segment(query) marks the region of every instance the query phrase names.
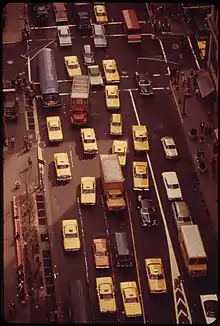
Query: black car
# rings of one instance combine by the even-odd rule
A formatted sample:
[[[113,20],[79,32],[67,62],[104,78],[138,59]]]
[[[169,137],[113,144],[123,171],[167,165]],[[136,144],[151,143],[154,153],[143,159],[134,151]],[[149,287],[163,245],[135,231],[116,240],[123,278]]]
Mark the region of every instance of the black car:
[[[140,213],[141,223],[142,226],[152,227],[157,225],[156,221],[155,216],[156,215],[155,208],[151,199],[144,198],[142,195],[139,195],[137,199],[138,201],[138,202],[137,206]]]
[[[82,11],[77,11],[76,14],[76,24],[79,29],[89,28],[91,27],[90,20],[89,12],[88,11],[84,9],[83,11],[81,10]]]
[[[136,79],[139,89],[140,95],[146,95],[144,96],[154,95],[152,84],[148,77],[148,74],[146,73],[141,73],[135,72],[135,75]]]
[[[37,19],[40,21],[46,21],[48,18],[48,6],[44,4],[36,4],[38,5],[33,5],[33,10]]]

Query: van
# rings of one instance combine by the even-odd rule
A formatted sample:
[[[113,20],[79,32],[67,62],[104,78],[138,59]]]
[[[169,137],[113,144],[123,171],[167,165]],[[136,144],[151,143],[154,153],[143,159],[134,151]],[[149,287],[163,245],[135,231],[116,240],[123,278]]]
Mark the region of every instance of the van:
[[[103,25],[93,24],[92,27],[93,31],[94,45],[96,47],[107,47],[107,41],[105,35],[105,29]]]
[[[88,44],[84,45],[83,46],[83,52],[84,64],[87,65],[93,64],[95,62],[94,57],[94,53],[93,53],[90,45]]]
[[[90,302],[88,286],[85,280],[74,280],[70,283],[69,288],[69,312],[71,320],[74,324],[82,324],[91,323],[91,312],[89,308],[90,305],[88,303]]]
[[[127,234],[126,232],[116,232],[115,235],[115,253],[116,267],[132,267],[133,265],[132,259],[132,255],[131,253],[128,239]]]

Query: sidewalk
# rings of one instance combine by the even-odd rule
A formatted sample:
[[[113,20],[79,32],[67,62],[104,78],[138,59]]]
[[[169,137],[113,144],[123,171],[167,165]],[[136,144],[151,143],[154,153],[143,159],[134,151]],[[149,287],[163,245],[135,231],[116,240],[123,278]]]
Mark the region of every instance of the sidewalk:
[[[25,13],[24,14],[25,8],[25,4],[23,3],[19,3],[13,2],[15,3],[8,3],[6,6],[6,20],[5,27],[3,31],[3,44],[9,44],[21,41],[22,39],[21,35],[21,31],[24,26],[24,20],[20,19],[20,17],[24,17]]]
[[[213,179],[211,166],[210,162],[213,157],[212,148],[213,141],[215,141],[215,137],[204,137],[204,143],[203,147],[205,156],[205,161],[208,166],[208,171],[204,173],[200,173],[197,168],[196,158],[197,156],[197,148],[200,148],[201,146],[199,142],[199,136],[197,141],[193,140],[190,140],[188,133],[190,128],[196,128],[200,134],[200,122],[203,121],[207,125],[211,125],[213,129],[217,128],[218,122],[218,117],[214,115],[211,122],[208,118],[208,113],[210,108],[206,107],[204,100],[200,99],[199,101],[194,93],[192,96],[186,99],[185,106],[186,115],[182,115],[183,109],[183,95],[184,91],[181,86],[178,91],[175,86],[171,84],[172,93],[173,92],[175,101],[180,115],[189,148],[192,155],[193,162],[195,165],[198,178],[199,182],[199,190],[203,195],[207,208],[207,215],[209,215],[215,231],[217,237],[218,235],[218,174],[217,176],[218,166],[216,170],[216,175],[215,179]],[[189,71],[184,71],[185,76],[189,75]]]

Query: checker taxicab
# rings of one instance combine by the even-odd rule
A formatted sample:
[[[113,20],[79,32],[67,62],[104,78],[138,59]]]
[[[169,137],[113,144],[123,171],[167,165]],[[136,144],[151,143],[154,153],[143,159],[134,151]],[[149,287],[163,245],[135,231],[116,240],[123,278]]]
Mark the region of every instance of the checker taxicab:
[[[112,148],[112,154],[116,154],[118,155],[118,159],[121,166],[124,167],[126,164],[127,145],[127,141],[122,141],[114,140]]]
[[[102,268],[109,268],[109,257],[107,249],[107,240],[104,238],[94,238],[93,241],[93,250],[95,266],[97,269]]]
[[[120,107],[119,90],[117,85],[109,85],[105,86],[105,93],[106,101],[106,105],[109,110],[118,110]]]
[[[81,192],[81,204],[86,205],[95,205],[96,203],[96,184],[95,177],[81,177],[81,186],[80,184]]]
[[[118,136],[122,135],[122,116],[121,114],[117,114],[113,113],[110,118],[110,135],[113,135]]]
[[[146,270],[149,287],[150,293],[156,293],[154,294],[163,293],[167,293],[167,288],[166,284],[165,275],[163,267],[161,258],[147,258],[149,259],[145,259],[145,268]]]
[[[126,317],[134,317],[141,316],[142,314],[141,306],[139,297],[137,285],[135,281],[132,281],[128,282],[121,282],[120,284],[120,288]]]
[[[145,125],[133,125],[132,128],[132,134],[133,138],[134,148],[135,151],[144,152],[149,151],[149,145],[148,134],[147,129]]]
[[[112,277],[99,277],[101,278],[96,278],[96,286],[99,304],[100,312],[103,313],[112,313],[116,312],[116,305],[115,294]]]
[[[58,116],[50,116],[52,117],[47,117],[46,120],[47,125],[48,137],[50,142],[61,142],[63,139],[63,135],[62,130],[60,117]]]
[[[145,190],[149,190],[149,182],[148,169],[147,162],[133,162],[133,189],[139,191]]]
[[[108,19],[106,10],[105,5],[94,5],[94,10],[96,21],[99,24],[104,24],[108,22]]]
[[[65,56],[64,58],[65,64],[67,71],[69,77],[72,78],[73,76],[77,76],[82,75],[82,73],[78,58],[76,57],[78,56]]]
[[[117,69],[117,65],[115,60],[113,59],[106,59],[108,60],[103,60],[102,62],[105,75],[107,85],[109,83],[119,83],[120,79],[119,74]]]
[[[56,174],[57,181],[62,182],[69,182],[72,178],[70,165],[68,155],[67,153],[54,153],[54,162],[55,166]]]
[[[88,154],[93,155],[97,153],[98,151],[97,143],[94,129],[92,128],[81,128],[81,136],[84,153],[84,154]]]
[[[68,220],[62,220],[62,225],[63,239],[64,249],[67,251],[78,251],[80,248],[80,240],[79,236],[78,223],[76,219],[72,219]]]

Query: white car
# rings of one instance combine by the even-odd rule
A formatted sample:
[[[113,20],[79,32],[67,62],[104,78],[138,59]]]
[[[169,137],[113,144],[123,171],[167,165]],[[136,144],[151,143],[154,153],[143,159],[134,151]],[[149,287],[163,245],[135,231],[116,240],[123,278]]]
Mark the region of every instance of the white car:
[[[205,319],[207,324],[210,324],[215,322],[218,316],[218,298],[216,294],[210,294],[206,295],[200,295],[200,298],[202,307],[204,314]]]
[[[90,80],[91,86],[104,86],[103,79],[98,65],[89,65],[88,68],[88,73],[90,77]]]
[[[166,158],[169,159],[177,158],[178,156],[178,154],[174,140],[172,137],[163,137],[162,136],[161,141],[165,154]]]
[[[61,26],[57,27],[57,28],[59,43],[61,47],[72,46],[72,43],[70,30],[68,26]]]
[[[168,172],[163,172],[162,175],[163,180],[165,187],[168,199],[171,201],[176,200],[183,200],[183,198],[179,183],[176,172],[172,171]]]

